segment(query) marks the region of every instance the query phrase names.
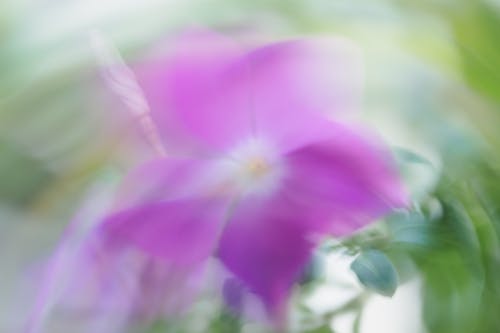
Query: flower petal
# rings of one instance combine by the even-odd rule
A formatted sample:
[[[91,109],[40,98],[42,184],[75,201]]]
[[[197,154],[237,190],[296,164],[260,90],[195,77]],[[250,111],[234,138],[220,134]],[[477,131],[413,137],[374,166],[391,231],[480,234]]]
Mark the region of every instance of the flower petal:
[[[284,184],[287,195],[294,202],[301,205],[306,209],[312,209],[330,218],[330,231],[339,236],[344,236],[387,213],[392,209],[407,206],[407,196],[399,179],[398,174],[390,154],[385,150],[375,137],[367,136],[360,131],[353,131],[342,125],[335,125],[334,130],[329,140],[320,141],[289,153],[285,157],[289,172]]]
[[[107,217],[103,223],[104,230],[112,241],[119,244],[132,244],[154,257],[160,257],[174,264],[184,265],[188,266],[199,262],[211,255],[227,209],[227,202],[220,200],[212,200],[211,199],[181,199],[169,201],[151,203],[121,211]]]
[[[167,57],[158,61],[154,61],[137,70],[140,84],[152,109],[152,116],[166,141],[167,150],[179,148],[193,152],[227,150],[238,138],[250,136],[251,122],[249,98],[250,88],[241,89],[248,86],[248,68],[242,61],[243,52],[233,42],[219,35],[205,31],[184,33],[174,41]],[[237,80],[239,85],[234,85]]]
[[[286,305],[293,284],[299,278],[303,268],[308,260],[312,249],[315,243],[310,230],[305,229],[307,216],[287,206],[282,199],[278,197],[273,200],[264,201],[246,200],[235,208],[222,235],[219,245],[218,256],[231,273],[243,282],[248,289],[260,297],[273,321],[278,325],[282,325],[285,318]]]
[[[267,45],[252,52],[247,56],[251,67],[252,83],[252,107],[255,113],[255,118],[257,134],[270,137],[285,150],[302,145],[317,137],[321,130],[329,127],[324,118],[334,115],[337,117],[348,114],[357,108],[360,98],[362,67],[360,52],[352,42],[339,38],[326,38],[322,39],[295,40]]]
[[[184,158],[177,158],[170,157],[166,158],[159,158],[148,161],[140,165],[127,174],[119,189],[115,205],[115,210],[120,210],[150,202],[157,201],[162,201],[190,197],[194,195],[202,195],[202,189],[205,188],[208,192],[209,181],[208,177],[203,177],[204,172],[208,169],[211,161],[207,160]]]
[[[326,127],[324,119],[330,115],[348,114],[357,108],[361,84],[362,64],[359,50],[349,41],[339,38],[296,40],[271,44],[246,53],[233,42],[214,33],[198,32],[181,35],[174,43],[167,58],[160,61],[154,61],[138,69],[140,83],[152,108],[152,115],[167,142],[167,149],[180,148],[185,152],[218,152],[230,149],[243,140],[254,135],[269,137],[286,151],[317,138],[320,128]]]

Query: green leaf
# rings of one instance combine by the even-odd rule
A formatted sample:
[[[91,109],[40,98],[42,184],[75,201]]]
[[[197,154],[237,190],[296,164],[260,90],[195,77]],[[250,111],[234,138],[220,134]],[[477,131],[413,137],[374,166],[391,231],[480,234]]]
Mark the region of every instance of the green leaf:
[[[163,321],[156,321],[158,322],[154,322],[145,333],[160,333],[167,332],[167,331],[169,328],[167,324]]]
[[[434,190],[440,175],[441,169],[424,156],[410,150],[399,147],[395,147],[393,150],[398,166],[400,174],[403,179],[409,193],[413,200],[417,202],[421,201],[428,196],[428,194]]]
[[[210,324],[209,332],[226,333],[236,333],[241,331],[241,319],[236,315],[232,313],[226,309],[223,309],[212,321]]]
[[[327,324],[323,325],[314,329],[306,331],[305,333],[332,333],[332,332],[331,328],[327,325],[325,325]]]
[[[480,332],[482,331],[474,331],[474,327],[477,325],[478,319],[477,315],[483,288],[483,284],[481,280],[473,270],[464,262],[464,258],[457,252],[450,251],[448,252],[436,252],[431,260],[428,267],[423,270],[424,283],[423,294],[423,317],[427,327],[430,332],[448,333],[459,333]]]
[[[498,92],[498,86],[500,82],[500,48],[498,42],[498,32],[500,28],[500,13],[493,5],[486,2],[477,1],[467,2],[467,11],[455,14],[452,21],[453,25],[453,31],[461,54],[465,77],[470,85],[483,95],[499,103],[500,99]]]
[[[0,139],[0,201],[4,201],[11,204],[26,205],[30,203],[50,182],[53,176],[48,170],[42,162],[32,157],[10,143]]]
[[[482,308],[483,297],[489,294],[492,290],[485,290],[485,267],[481,258],[480,245],[475,226],[478,208],[475,204],[469,208],[466,204],[467,186],[462,182],[443,182],[439,194],[443,207],[443,215],[439,222],[445,232],[438,236],[443,246],[416,260],[423,280],[422,300],[423,304],[423,318],[429,332],[444,333],[467,333],[494,332],[489,329],[484,330],[479,328],[478,324],[482,325],[486,309]],[[481,226],[486,221],[480,221]]]
[[[428,159],[421,155],[407,149],[400,147],[395,147],[394,150],[395,156],[397,160],[401,163],[407,163],[422,164],[430,167],[434,167],[433,165]]]
[[[391,234],[391,241],[393,244],[408,250],[413,249],[428,250],[438,246],[438,239],[437,239],[441,232],[438,224],[427,220],[422,214],[415,212],[396,213],[387,220],[389,229]]]
[[[368,288],[384,296],[392,296],[396,290],[398,283],[398,278],[397,273],[393,265],[386,255],[380,251],[371,249],[363,252],[352,262],[351,267],[352,271],[356,274],[361,283]]]

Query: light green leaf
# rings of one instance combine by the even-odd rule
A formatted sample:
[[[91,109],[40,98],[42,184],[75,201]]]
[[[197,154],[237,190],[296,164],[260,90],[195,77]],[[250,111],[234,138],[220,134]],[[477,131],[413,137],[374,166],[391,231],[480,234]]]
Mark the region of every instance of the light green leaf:
[[[388,219],[388,225],[390,230],[392,243],[403,246],[405,248],[429,249],[435,247],[440,230],[438,224],[427,220],[422,214],[415,212],[403,213],[395,214]]]

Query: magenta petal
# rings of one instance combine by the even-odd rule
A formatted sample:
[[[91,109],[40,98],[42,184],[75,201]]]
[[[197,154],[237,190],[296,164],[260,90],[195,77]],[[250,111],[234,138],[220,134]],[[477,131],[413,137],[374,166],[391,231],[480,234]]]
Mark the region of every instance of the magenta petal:
[[[104,242],[99,234],[94,230],[71,259],[71,266],[67,267],[67,285],[61,297],[60,303],[64,308],[89,315],[89,321],[96,322],[106,320],[112,322],[116,325],[123,325],[133,306],[132,302],[137,291],[131,286],[137,274],[136,268],[126,261],[127,253],[109,246]]]
[[[389,212],[391,209],[404,207],[407,203],[407,195],[399,179],[397,171],[389,152],[384,150],[378,142],[377,138],[364,136],[337,125],[334,129],[333,135],[329,140],[315,143],[292,152],[286,155],[286,163],[289,168],[289,174],[285,181],[285,190],[291,201],[301,205],[305,208],[313,209],[318,213],[331,219],[329,228],[336,236],[344,236]]]
[[[325,126],[324,118],[331,115],[345,114],[357,109],[362,73],[360,52],[353,44],[343,39],[328,38],[311,40],[297,40],[273,44],[245,53],[234,43],[217,34],[204,31],[184,34],[172,42],[168,57],[159,61],[153,61],[137,70],[140,83],[152,108],[152,115],[166,141],[167,149],[194,152],[212,152],[230,149],[237,143],[255,134],[271,138],[284,152],[315,139]]]
[[[132,170],[125,178],[119,189],[114,210],[123,209],[155,201],[161,201],[204,195],[203,190],[208,190],[208,181],[206,177],[203,177],[204,170],[208,169],[210,161],[197,159],[185,158],[175,158],[170,157],[155,159],[144,163]]]
[[[270,137],[285,151],[317,139],[328,126],[324,117],[345,115],[358,108],[362,71],[362,63],[359,50],[352,43],[342,39],[327,38],[312,40],[297,40],[272,44],[258,49],[248,54],[248,61],[251,66],[252,84],[252,105],[255,113],[256,129],[259,135]]]
[[[227,209],[227,203],[215,200],[203,199],[181,199],[177,200],[146,204],[119,212],[107,217],[103,223],[104,230],[111,240],[119,244],[131,244],[153,256],[162,258],[174,264],[189,265],[199,262],[211,255]]]
[[[308,260],[314,244],[311,231],[305,228],[307,216],[287,206],[284,201],[278,199],[265,202],[256,202],[249,200],[241,204],[234,210],[221,238],[219,245],[218,255],[226,267],[238,278],[242,281],[249,290],[259,296],[263,302],[272,320],[279,324],[283,322],[288,298],[294,282],[298,279],[305,264]]]
[[[251,133],[251,113],[250,115],[248,68],[242,61],[243,52],[233,42],[217,34],[204,31],[185,33],[172,42],[168,56],[160,61],[152,61],[146,66],[137,70],[140,83],[152,108],[152,115],[166,141],[167,150],[175,149],[201,151],[217,151],[229,149],[241,137],[248,137]]]

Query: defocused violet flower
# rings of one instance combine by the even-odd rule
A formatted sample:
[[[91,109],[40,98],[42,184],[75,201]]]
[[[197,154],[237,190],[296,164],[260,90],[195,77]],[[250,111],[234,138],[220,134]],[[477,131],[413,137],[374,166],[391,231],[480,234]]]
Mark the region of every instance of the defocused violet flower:
[[[200,271],[209,257],[216,257],[233,276],[231,288],[227,288],[225,298],[236,307],[241,308],[243,289],[258,296],[274,324],[284,324],[288,296],[319,241],[328,236],[347,236],[395,208],[405,206],[407,199],[388,151],[372,134],[339,120],[355,112],[360,87],[361,61],[356,47],[344,39],[295,40],[270,44],[247,52],[231,41],[211,32],[193,32],[182,35],[172,42],[166,55],[136,67],[139,85],[144,91],[151,118],[141,110],[147,105],[132,98],[128,105],[139,105],[142,119],[147,121],[152,141],[161,140],[163,147],[157,149],[162,156],[140,165],[126,177],[114,207],[96,229],[99,252],[112,260],[100,266],[89,248],[83,250],[82,264],[87,273],[94,274],[99,288],[95,294],[107,302],[114,298],[112,288],[104,286],[107,280],[116,276],[115,266],[130,250],[148,258],[138,271],[148,282],[137,285],[131,294],[144,294],[141,299],[119,291],[118,305],[130,301],[147,307],[156,306],[157,295],[171,295],[178,282],[169,280],[173,272],[190,275]],[[151,309],[134,312],[155,313]],[[123,94],[127,87],[117,86]]]
[[[58,245],[49,259],[43,266],[43,272],[36,272],[33,277],[37,279],[38,295],[34,300],[23,332],[28,333],[46,332],[54,310],[63,309],[65,314],[73,318],[74,332],[112,333],[125,331],[128,324],[140,322],[147,322],[168,316],[177,314],[188,306],[195,293],[200,287],[200,275],[206,269],[202,266],[196,266],[173,269],[160,258],[154,258],[132,247],[125,248],[113,245],[101,231],[99,225],[104,214],[112,203],[111,187],[100,184],[93,187],[81,207],[64,232]]]
[[[183,35],[171,44],[168,54],[137,68],[139,83],[151,108],[151,114],[166,148],[167,156],[150,161],[138,167],[127,177],[117,209],[103,221],[102,228],[109,240],[117,244],[132,245],[151,255],[178,267],[190,267],[202,264],[210,256],[215,255],[235,277],[260,298],[273,320],[282,321],[290,291],[318,242],[327,235],[346,236],[395,208],[405,206],[406,198],[389,153],[372,135],[334,119],[355,110],[361,72],[359,56],[355,47],[343,39],[296,40],[271,44],[246,52],[225,38],[208,32],[196,32]]]

